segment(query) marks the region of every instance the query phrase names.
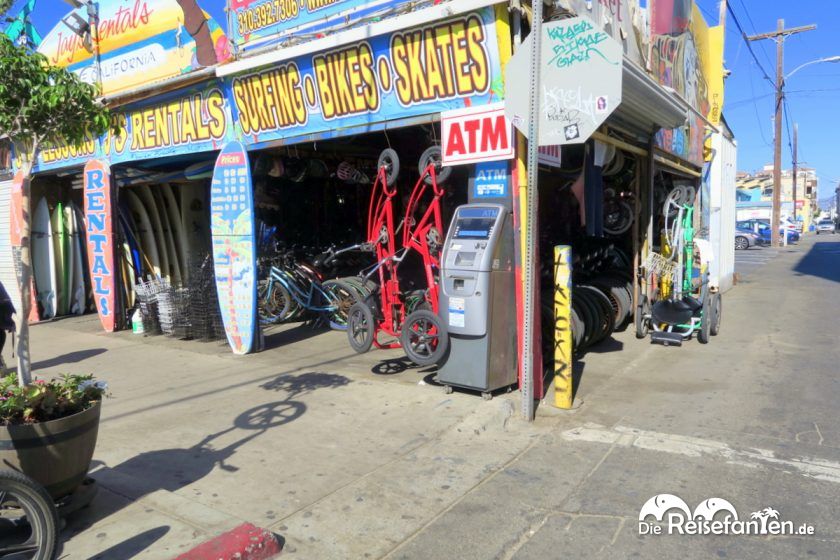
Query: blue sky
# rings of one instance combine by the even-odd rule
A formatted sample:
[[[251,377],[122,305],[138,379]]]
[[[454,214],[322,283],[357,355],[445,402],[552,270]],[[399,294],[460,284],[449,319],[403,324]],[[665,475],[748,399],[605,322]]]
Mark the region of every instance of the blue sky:
[[[790,123],[796,122],[799,126],[800,162],[816,169],[820,179],[820,199],[829,197],[840,180],[840,158],[837,139],[840,122],[840,63],[810,65],[799,71],[787,82]],[[727,16],[726,65],[732,75],[727,79],[724,113],[738,140],[738,166],[740,170],[753,171],[772,161],[774,90],[750,54],[731,16]],[[827,0],[728,0],[747,35],[775,30],[777,18],[783,18],[787,27],[817,23],[817,30],[787,38],[785,53],[785,71],[790,72],[804,62],[840,54],[840,15]],[[61,0],[39,0],[33,22],[44,36],[70,8]],[[752,44],[758,60],[771,78],[775,78],[775,44],[767,40]],[[717,24],[719,0],[696,0],[710,25]],[[224,27],[224,0],[204,0],[199,3]],[[783,160],[785,168],[790,167],[791,157],[788,134],[784,129]]]

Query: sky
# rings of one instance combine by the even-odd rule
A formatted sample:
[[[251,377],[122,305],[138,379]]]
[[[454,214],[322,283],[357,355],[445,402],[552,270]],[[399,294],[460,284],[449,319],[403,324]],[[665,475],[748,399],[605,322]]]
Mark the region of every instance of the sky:
[[[726,82],[724,114],[738,141],[738,169],[744,171],[756,171],[773,161],[773,139],[774,85],[764,78],[764,73],[775,80],[775,43],[769,40],[754,42],[752,46],[758,60],[754,60],[731,15],[727,14],[726,25],[725,66],[732,72]],[[787,106],[789,110],[783,131],[783,168],[790,168],[792,160],[788,123],[792,132],[794,122],[799,124],[799,160],[801,165],[815,168],[819,178],[819,199],[829,198],[840,181],[840,159],[837,141],[840,119],[840,63],[819,63],[802,68],[787,80]],[[748,35],[774,31],[779,18],[784,19],[786,28],[816,24],[816,30],[791,36],[785,42],[785,73],[789,74],[803,63],[822,58],[840,55],[840,12],[831,6],[836,2],[828,0],[728,0],[738,21]],[[32,22],[43,36],[70,10],[70,6],[60,0],[39,0]],[[718,23],[719,0],[696,0],[708,23],[714,25]],[[200,5],[224,27],[224,0],[200,0]]]

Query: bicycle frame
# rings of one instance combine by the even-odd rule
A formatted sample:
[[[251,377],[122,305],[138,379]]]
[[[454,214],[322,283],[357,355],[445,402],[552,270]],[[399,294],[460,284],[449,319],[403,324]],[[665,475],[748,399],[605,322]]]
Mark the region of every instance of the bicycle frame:
[[[435,165],[429,164],[422,172],[411,193],[402,224],[402,247],[397,251],[393,221],[393,199],[397,189],[388,190],[384,169],[379,170],[374,188],[375,192],[371,199],[368,228],[368,241],[374,245],[378,263],[367,273],[366,278],[378,272],[380,281],[380,303],[382,316],[376,327],[374,343],[377,348],[398,348],[398,343],[381,344],[376,337],[380,331],[394,337],[399,337],[407,313],[398,276],[398,267],[409,251],[414,250],[421,254],[427,285],[425,298],[434,312],[438,312],[438,297],[437,274],[439,267],[438,248],[430,247],[429,238],[433,230],[440,236],[443,231],[440,201],[445,191],[438,185]],[[414,217],[429,188],[433,197],[421,218],[415,221]],[[425,182],[426,177],[431,177],[431,185]],[[383,232],[387,233],[387,239],[383,239]],[[377,183],[381,188],[376,190]]]
[[[275,282],[280,283],[288,292],[298,305],[306,310],[316,312],[331,312],[336,310],[336,306],[332,303],[333,299],[321,288],[314,282],[309,281],[309,287],[308,291],[302,289],[298,283],[289,272],[272,266],[270,274],[270,278],[268,292],[270,294],[273,287],[270,283]],[[327,302],[331,302],[330,305],[324,306],[314,304],[316,296],[321,296]]]

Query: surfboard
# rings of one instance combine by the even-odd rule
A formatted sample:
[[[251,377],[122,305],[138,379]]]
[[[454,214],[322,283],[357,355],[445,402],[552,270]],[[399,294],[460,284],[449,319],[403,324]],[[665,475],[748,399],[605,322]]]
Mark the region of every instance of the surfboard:
[[[91,159],[85,164],[83,177],[85,222],[87,231],[86,246],[93,295],[97,312],[103,328],[106,332],[113,332],[119,325],[117,318],[120,312],[119,284],[117,268],[115,239],[116,235],[114,218],[116,203],[112,198],[113,194],[110,166],[101,160]]]
[[[162,277],[161,264],[156,242],[150,219],[148,214],[141,200],[132,190],[127,189],[122,193],[128,203],[132,213],[134,221],[137,225],[141,249],[143,254],[151,264],[152,270],[145,271],[147,275],[151,275],[158,278]]]
[[[203,179],[211,178],[213,174],[215,164],[215,160],[210,160],[201,162],[188,166],[184,171],[184,175],[187,180],[193,181]]]
[[[72,203],[66,209],[72,230],[71,247],[73,277],[70,304],[70,312],[77,315],[85,313],[86,287],[84,273],[84,261],[82,248],[83,242],[83,223],[78,220],[76,204]]]
[[[55,272],[56,284],[56,315],[66,315],[69,307],[66,289],[66,271],[67,243],[67,236],[64,227],[64,214],[62,205],[59,201],[54,209],[51,218],[52,231],[53,237],[54,257],[53,264]]]
[[[87,226],[84,214],[83,209],[78,206],[74,205],[74,209],[76,213],[76,218],[81,232],[79,237],[80,241],[80,254],[83,264],[82,268],[83,276],[84,293],[83,306],[84,312],[96,311],[93,300],[92,285],[90,278],[90,272],[86,263],[88,262],[87,251]]]
[[[209,214],[207,207],[206,183],[200,182],[189,182],[181,185],[177,194],[180,201],[180,207],[182,223],[182,230],[186,245],[185,259],[187,267],[195,268],[201,265],[205,255],[210,252],[210,231]]]
[[[74,306],[76,267],[76,248],[74,239],[76,235],[75,224],[73,218],[73,211],[70,203],[62,205],[63,213],[64,228],[67,239],[66,245],[65,262],[65,276],[64,293],[66,294],[67,306],[67,314],[75,314]]]
[[[164,278],[171,280],[172,276],[168,257],[166,240],[158,211],[152,194],[146,186],[132,188],[130,191],[136,193],[146,211],[151,229],[154,238],[159,260],[160,275]]]
[[[170,184],[161,184],[160,190],[176,247],[177,255],[183,283],[186,284],[189,273],[188,268],[189,264],[187,261],[188,243],[183,231],[181,215],[177,202]]]
[[[241,142],[230,142],[223,147],[216,161],[211,187],[211,226],[216,288],[223,322],[228,342],[234,353],[245,354],[257,350],[259,345],[256,290],[256,250],[252,183],[247,153]]]
[[[121,209],[119,219],[123,229],[122,230],[131,253],[131,263],[136,278],[143,278],[144,264],[140,252],[140,248],[138,244],[135,232],[126,216],[127,211]]]
[[[55,261],[51,221],[48,206],[45,198],[41,198],[37,204],[32,223],[32,260],[36,291],[36,301],[40,303],[43,310],[42,317],[46,319],[54,317],[56,313],[56,284],[54,262]]]
[[[167,254],[169,262],[172,283],[176,285],[181,285],[182,281],[181,270],[176,246],[168,214],[165,207],[161,190],[159,185],[156,185],[148,187],[155,201],[162,227],[167,250]]]
[[[126,230],[125,220],[119,220],[118,227],[123,240],[120,253],[118,256],[120,263],[121,274],[124,299],[128,308],[133,307],[135,302],[135,293],[134,288],[136,281],[135,270],[133,260],[132,250],[128,241],[129,234]]]

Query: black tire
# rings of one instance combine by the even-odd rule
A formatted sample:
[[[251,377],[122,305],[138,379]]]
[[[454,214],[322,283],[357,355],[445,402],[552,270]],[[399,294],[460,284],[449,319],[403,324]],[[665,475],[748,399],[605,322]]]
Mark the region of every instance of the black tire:
[[[389,148],[382,151],[378,160],[377,168],[385,167],[386,177],[386,182],[389,187],[393,185],[396,181],[400,170],[399,157],[395,150]]]
[[[452,171],[452,167],[442,167],[442,152],[440,146],[432,146],[424,151],[420,158],[418,166],[419,172],[422,173],[430,164],[434,164],[437,181],[440,184],[445,182],[450,176]],[[432,185],[432,179],[430,175],[424,176],[424,182],[428,185]]]
[[[736,236],[735,241],[735,250],[745,250],[749,249],[749,242],[747,238],[742,236]]]
[[[612,334],[615,326],[615,315],[609,298],[599,289],[593,286],[583,285],[578,289],[586,291],[589,295],[593,304],[595,304],[597,313],[597,321],[593,339],[590,344],[596,344],[602,341]]]
[[[711,315],[711,299],[708,295],[703,303],[700,329],[698,330],[697,335],[698,341],[702,344],[707,344],[710,339],[710,333],[712,320]]]
[[[258,289],[258,305],[261,319],[270,323],[279,323],[292,318],[295,314],[295,308],[296,306],[286,288],[278,282],[273,282],[272,290],[271,294],[267,294],[269,285],[266,281]]]
[[[720,331],[722,311],[722,296],[719,292],[713,295],[712,309],[711,307],[712,318],[710,328],[710,334],[713,336],[717,336]]]
[[[37,560],[51,560],[56,557],[59,543],[59,518],[55,504],[43,487],[21,473],[4,469],[0,474],[0,509],[4,514],[0,519],[0,558],[19,557],[14,553],[22,546],[28,546],[26,550],[20,552],[20,556]],[[32,557],[23,555],[35,553]],[[21,513],[18,517],[16,509]],[[6,528],[7,523],[13,524]]]
[[[342,330],[346,329],[349,314],[349,310],[354,304],[363,300],[358,291],[350,284],[340,279],[323,281],[322,288],[333,300],[331,304],[336,306],[336,310],[328,315],[331,328]]]
[[[376,328],[372,311],[370,307],[363,302],[358,302],[349,308],[347,333],[350,346],[358,353],[365,353],[370,350],[374,340]]]
[[[635,326],[635,334],[637,339],[644,339],[649,333],[650,327],[648,321],[644,318],[649,312],[649,304],[646,295],[640,296],[640,301],[636,308],[634,320]]]
[[[400,339],[403,349],[410,360],[420,366],[427,366],[436,364],[442,359],[448,349],[448,333],[441,319],[430,310],[419,309],[409,314],[404,322],[401,332]]]
[[[598,322],[597,313],[597,308],[589,298],[587,293],[576,289],[573,292],[573,302],[576,301],[579,303],[579,315],[583,320],[584,333],[581,345],[581,350],[587,349],[591,344],[594,338]]]

